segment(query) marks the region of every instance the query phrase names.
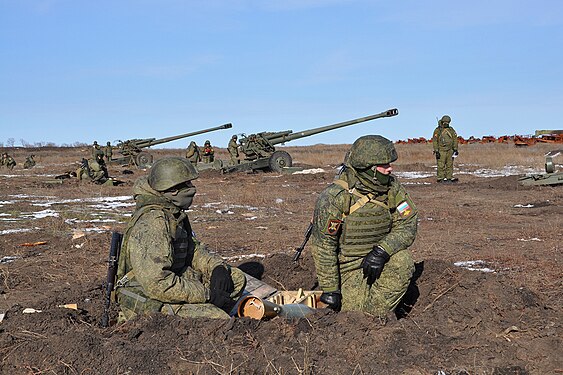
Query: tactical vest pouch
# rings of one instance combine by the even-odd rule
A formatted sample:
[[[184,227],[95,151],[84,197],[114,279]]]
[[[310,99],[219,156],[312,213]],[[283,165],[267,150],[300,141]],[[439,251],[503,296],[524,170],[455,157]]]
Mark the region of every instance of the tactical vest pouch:
[[[164,303],[159,301],[148,298],[136,292],[129,289],[121,288],[117,291],[118,296],[118,300],[120,305],[138,314],[144,314],[151,313],[160,312],[164,304]]]

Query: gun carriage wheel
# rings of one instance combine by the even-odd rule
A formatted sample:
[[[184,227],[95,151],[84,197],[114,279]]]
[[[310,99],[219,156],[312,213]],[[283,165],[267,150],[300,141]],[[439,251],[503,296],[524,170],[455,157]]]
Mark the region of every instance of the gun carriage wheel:
[[[269,166],[272,171],[277,172],[282,172],[283,168],[292,166],[292,159],[289,153],[282,151],[276,151],[269,157]]]
[[[150,153],[146,152],[141,152],[135,157],[136,164],[139,168],[143,168],[149,166],[153,161],[153,157]]]

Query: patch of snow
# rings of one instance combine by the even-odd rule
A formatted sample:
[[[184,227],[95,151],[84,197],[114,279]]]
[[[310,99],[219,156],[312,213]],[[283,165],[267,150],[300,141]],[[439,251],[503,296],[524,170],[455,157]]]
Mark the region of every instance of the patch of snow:
[[[496,272],[495,270],[487,267],[486,268],[487,264],[485,261],[481,260],[473,260],[469,261],[464,261],[454,262],[454,265],[471,271],[477,271],[489,273],[493,273]]]
[[[519,208],[532,208],[535,206],[531,204],[524,205],[520,204],[517,204],[512,207]]]
[[[521,238],[517,239],[517,241],[522,241],[524,242],[535,241],[541,242],[544,241],[538,238],[532,238],[528,239]]]
[[[268,255],[260,254],[246,254],[242,255],[238,255],[226,257],[224,257],[222,258],[228,261],[233,261],[251,258],[264,258]]]
[[[417,171],[414,171],[410,172],[399,172],[393,173],[397,176],[401,178],[410,179],[417,179],[430,177],[434,176],[434,173],[421,172]]]
[[[0,264],[9,263],[10,263],[19,258],[18,256],[5,256],[1,258],[0,259]]]
[[[281,198],[276,198],[275,201],[276,204],[280,204],[284,202],[285,201]]]
[[[33,229],[24,228],[26,229],[21,228],[23,229],[9,229],[0,231],[0,235],[16,233],[30,232]]]
[[[300,171],[293,172],[293,174],[311,174],[324,173],[325,171],[324,169],[320,168],[316,168],[312,169],[307,169]]]
[[[22,213],[21,216],[25,218],[31,218],[38,219],[48,217],[58,217],[59,215],[60,214],[55,211],[50,209],[47,209],[33,213]]]
[[[246,220],[254,220],[258,218],[255,216],[251,216],[253,217],[247,217]]]

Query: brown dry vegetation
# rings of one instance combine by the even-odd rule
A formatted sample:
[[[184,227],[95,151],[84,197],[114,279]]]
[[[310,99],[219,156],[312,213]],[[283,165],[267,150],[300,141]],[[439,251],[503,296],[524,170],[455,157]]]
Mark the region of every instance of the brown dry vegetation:
[[[13,262],[0,264],[0,312],[7,313],[0,325],[0,374],[157,374],[459,374],[555,374],[563,372],[561,341],[562,294],[561,251],[563,219],[563,193],[560,187],[523,188],[516,183],[516,176],[485,178],[464,173],[459,184],[444,186],[435,185],[433,177],[404,181],[419,209],[419,232],[412,250],[421,273],[416,284],[420,294],[407,318],[382,324],[366,314],[320,312],[306,319],[286,320],[277,318],[266,322],[237,319],[228,322],[155,316],[142,318],[118,327],[99,329],[110,230],[123,230],[132,206],[100,207],[97,198],[129,196],[134,179],[147,172],[134,170],[134,175],[122,175],[120,166],[110,165],[110,173],[126,182],[118,187],[83,186],[72,180],[52,185],[53,176],[76,168],[81,157],[90,155],[88,148],[8,150],[19,163],[12,173],[0,168],[0,240],[0,257],[17,256]],[[311,288],[315,279],[313,262],[307,248],[301,261],[295,265],[290,258],[301,239],[319,192],[330,182],[349,145],[319,145],[307,147],[285,147],[297,164],[323,168],[326,172],[312,175],[278,175],[273,173],[237,174],[202,173],[196,183],[198,191],[190,217],[197,235],[210,249],[237,264],[250,260],[263,265],[263,281],[281,289]],[[544,144],[521,149],[508,145],[473,145],[461,145],[457,172],[518,165],[541,170],[545,161],[542,154],[554,148]],[[421,171],[433,173],[435,165],[430,145],[397,145],[400,158],[395,165],[396,172]],[[473,272],[453,265],[454,261],[483,260],[495,273]],[[33,152],[39,165],[31,170],[22,170],[23,159]],[[184,150],[154,149],[155,158],[171,155],[183,156]],[[48,209],[58,212],[58,217],[34,218],[28,214]],[[63,303],[79,303],[79,311],[56,308]],[[20,244],[44,240],[48,244],[26,248]],[[40,309],[42,313],[22,314],[25,307]],[[219,157],[227,158],[225,149],[218,149]],[[240,255],[256,256],[241,260]],[[86,234],[73,239],[73,234]]]

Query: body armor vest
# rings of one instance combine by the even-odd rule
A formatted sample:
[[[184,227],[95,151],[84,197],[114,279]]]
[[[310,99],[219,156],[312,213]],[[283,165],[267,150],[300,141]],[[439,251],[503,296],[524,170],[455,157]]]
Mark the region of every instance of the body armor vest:
[[[344,190],[342,194],[350,194],[349,207],[345,207],[343,218],[342,230],[339,239],[339,260],[341,273],[359,269],[362,260],[379,242],[383,238],[390,232],[392,224],[392,212],[396,209],[392,193],[393,189],[392,187],[389,192],[391,196],[384,194],[377,196],[371,194],[363,195],[353,190]],[[357,204],[361,202],[364,204]]]

